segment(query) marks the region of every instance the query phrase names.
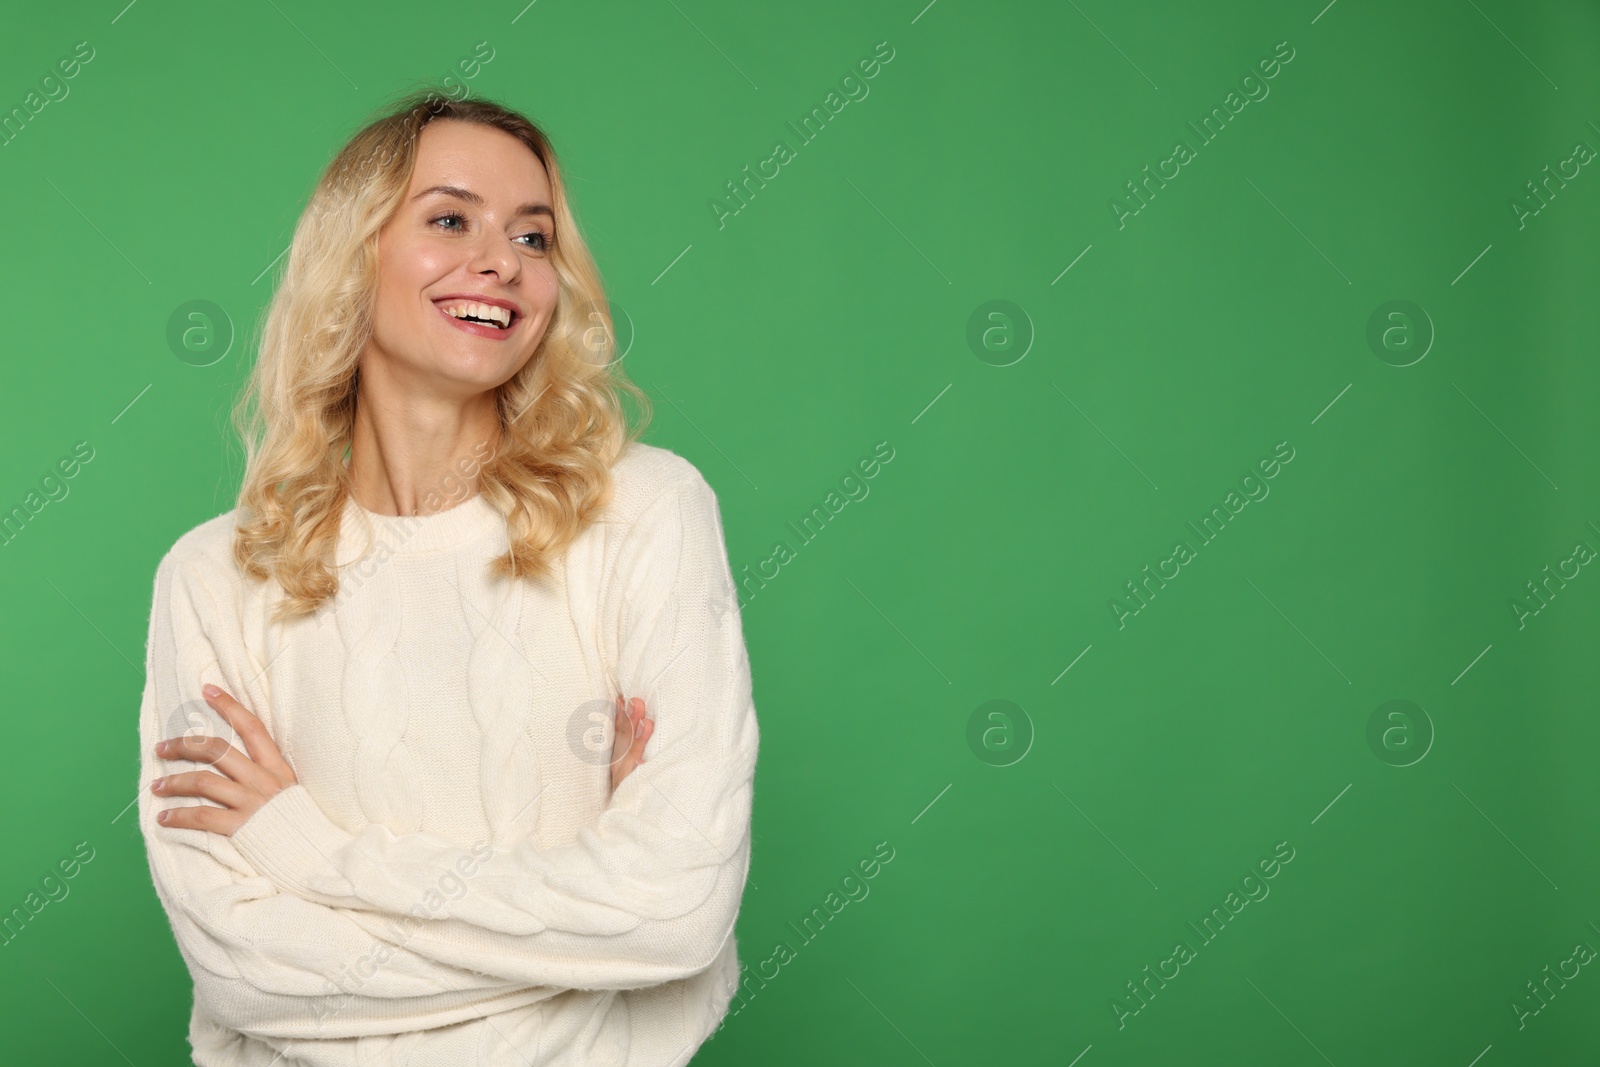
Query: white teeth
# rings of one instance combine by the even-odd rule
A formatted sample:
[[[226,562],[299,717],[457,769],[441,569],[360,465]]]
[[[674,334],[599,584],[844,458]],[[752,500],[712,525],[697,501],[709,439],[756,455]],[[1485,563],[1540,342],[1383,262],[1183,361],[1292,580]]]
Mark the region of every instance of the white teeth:
[[[508,309],[493,305],[467,301],[439,305],[443,312],[457,318],[469,317],[493,321],[502,329],[509,328],[512,314]]]

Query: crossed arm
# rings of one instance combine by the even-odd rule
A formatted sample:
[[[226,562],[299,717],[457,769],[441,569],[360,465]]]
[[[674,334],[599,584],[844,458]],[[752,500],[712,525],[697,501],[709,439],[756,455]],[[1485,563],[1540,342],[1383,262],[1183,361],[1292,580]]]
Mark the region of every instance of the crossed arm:
[[[190,766],[167,764],[153,754],[171,710],[202,699],[201,685],[210,681],[230,693],[252,693],[235,612],[220,611],[197,564],[168,556],[158,568],[140,718],[141,769],[139,815],[155,884],[208,1015],[237,1030],[267,1036],[332,1038],[431,1027],[505,1011],[571,989],[629,989],[686,977],[709,967],[731,935],[749,862],[749,819],[757,734],[739,615],[719,596],[731,587],[715,496],[697,477],[665,491],[630,530],[616,560],[613,584],[618,677],[629,691],[644,694],[656,717],[655,752],[619,785],[607,809],[571,843],[543,849],[531,838],[472,849],[429,833],[394,834],[377,824],[350,833],[330,821],[297,781],[273,792],[231,834],[155,821],[163,802],[149,788],[155,776]],[[202,803],[195,795],[178,799],[180,808]]]

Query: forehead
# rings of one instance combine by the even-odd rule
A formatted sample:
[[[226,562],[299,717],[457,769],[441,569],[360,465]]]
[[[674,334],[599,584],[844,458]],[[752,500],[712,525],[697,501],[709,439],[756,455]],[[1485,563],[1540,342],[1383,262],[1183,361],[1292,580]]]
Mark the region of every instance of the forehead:
[[[545,169],[531,149],[516,137],[500,129],[455,120],[435,120],[427,125],[419,136],[416,161],[408,192],[412,194],[435,185],[452,185],[469,189],[485,197],[492,208],[496,201],[522,203],[528,200],[548,200],[550,189]]]

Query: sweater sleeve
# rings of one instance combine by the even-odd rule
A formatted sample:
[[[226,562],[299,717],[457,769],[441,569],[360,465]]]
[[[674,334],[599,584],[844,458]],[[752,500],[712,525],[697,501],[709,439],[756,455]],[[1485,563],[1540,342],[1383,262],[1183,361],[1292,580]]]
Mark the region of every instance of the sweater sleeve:
[[[732,935],[749,864],[752,787],[758,739],[749,668],[716,496],[696,471],[648,504],[624,537],[600,605],[601,638],[614,653],[623,696],[644,698],[656,725],[643,762],[618,788],[606,809],[570,843],[545,849],[529,836],[498,846],[464,896],[441,904],[441,917],[410,943],[438,960],[539,984],[579,989],[631,989],[687,977],[709,968]],[[460,844],[426,832],[398,834],[376,823],[351,834],[328,819],[304,787],[295,784],[273,796],[231,836],[239,851],[278,886],[307,900],[374,914],[402,913],[418,899],[417,871],[448,869],[468,853]]]
[[[215,734],[227,729],[202,700],[200,686],[211,681],[236,694],[251,693],[259,673],[250,666],[234,621],[217,609],[204,575],[213,569],[192,556],[174,551],[157,568],[146,654],[146,676],[139,717],[140,769],[136,809],[154,886],[193,979],[196,1004],[219,1023],[255,1037],[340,1038],[425,1029],[487,1016],[551,997],[561,992],[495,973],[489,965],[476,972],[439,960],[407,947],[416,930],[428,925],[415,914],[383,923],[285,892],[245,862],[226,836],[209,831],[162,826],[154,818],[163,807],[210,804],[200,797],[154,797],[149,786],[156,776],[198,768],[194,762],[156,758],[155,743],[188,730]],[[446,889],[460,882],[443,869],[427,874],[433,884]],[[423,903],[421,890],[408,908]]]

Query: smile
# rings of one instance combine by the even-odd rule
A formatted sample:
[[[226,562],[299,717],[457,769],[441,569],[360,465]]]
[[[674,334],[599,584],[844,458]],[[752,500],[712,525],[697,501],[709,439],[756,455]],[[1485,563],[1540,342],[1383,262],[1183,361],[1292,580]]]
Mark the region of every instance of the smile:
[[[509,309],[495,305],[472,301],[446,300],[435,303],[441,315],[457,328],[477,336],[499,339],[508,338],[521,316]]]

